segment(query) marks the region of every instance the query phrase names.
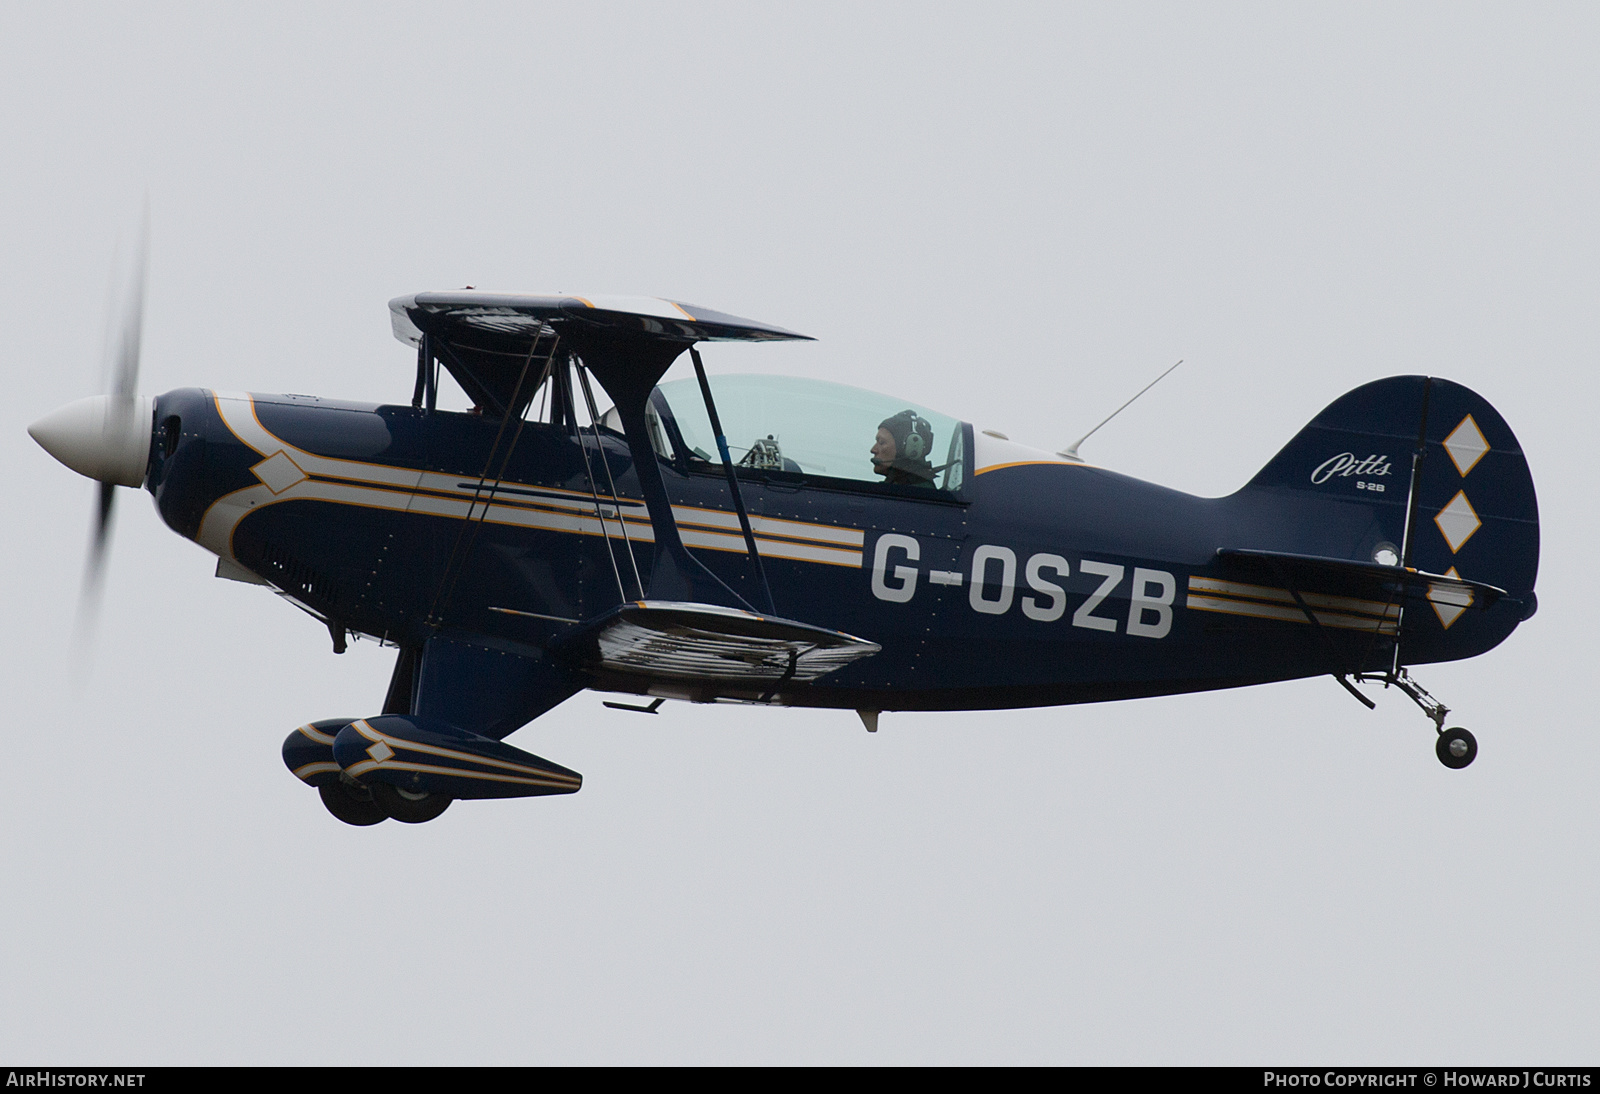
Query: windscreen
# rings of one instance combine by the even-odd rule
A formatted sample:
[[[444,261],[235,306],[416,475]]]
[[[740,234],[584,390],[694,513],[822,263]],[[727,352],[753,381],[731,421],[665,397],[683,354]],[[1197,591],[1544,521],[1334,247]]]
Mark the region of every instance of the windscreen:
[[[735,464],[745,468],[948,491],[960,490],[964,470],[964,429],[958,420],[901,399],[853,387],[803,378],[749,375],[709,376],[715,403]],[[697,379],[684,379],[661,384],[658,389],[669,408],[691,456],[717,464],[721,461]]]

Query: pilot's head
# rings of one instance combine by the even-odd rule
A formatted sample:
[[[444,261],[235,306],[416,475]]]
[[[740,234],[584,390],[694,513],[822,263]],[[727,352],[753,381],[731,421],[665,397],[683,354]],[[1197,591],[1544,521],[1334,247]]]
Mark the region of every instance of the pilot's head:
[[[907,483],[932,481],[933,469],[928,459],[933,440],[933,431],[928,420],[907,409],[881,422],[871,452],[875,473],[892,482]]]

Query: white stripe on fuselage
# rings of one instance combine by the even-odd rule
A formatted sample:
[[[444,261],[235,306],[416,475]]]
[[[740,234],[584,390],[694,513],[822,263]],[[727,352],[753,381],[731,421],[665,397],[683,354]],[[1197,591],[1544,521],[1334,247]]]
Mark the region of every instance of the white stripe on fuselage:
[[[285,442],[261,425],[250,395],[214,393],[214,403],[225,425],[241,442],[264,458],[255,467],[261,482],[220,497],[206,511],[195,540],[207,549],[234,562],[232,536],[242,520],[255,510],[286,501],[307,500],[517,526],[561,533],[623,538],[623,523],[628,538],[648,543],[655,539],[642,502],[628,498],[601,498],[599,515],[591,495],[561,489],[489,480],[480,483],[469,476],[412,470],[383,464],[321,456]],[[772,518],[750,518],[761,556],[860,568],[865,535],[861,530]],[[682,539],[690,547],[739,553],[747,550],[734,513],[693,506],[672,506]],[[281,453],[307,476],[292,482],[294,471],[276,459]]]

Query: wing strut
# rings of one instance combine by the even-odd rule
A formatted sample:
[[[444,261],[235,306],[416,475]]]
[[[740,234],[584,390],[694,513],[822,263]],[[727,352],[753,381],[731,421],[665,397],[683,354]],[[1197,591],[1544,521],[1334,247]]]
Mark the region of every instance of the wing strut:
[[[748,553],[765,597],[768,613],[777,614],[770,586],[742,497],[730,452],[715,406],[712,394],[698,349],[691,345],[690,352],[718,448],[722,458],[730,492],[747,546]]]
[[[1293,600],[1325,643],[1330,655],[1337,664],[1343,661],[1329,634],[1288,576],[1280,560],[1276,557],[1267,557],[1267,562],[1276,576],[1284,584]],[[1349,680],[1352,670],[1347,667],[1342,668],[1332,674],[1339,684],[1368,709],[1376,710],[1376,703],[1358,690]],[[1360,679],[1359,662],[1353,673]],[[1375,626],[1372,637],[1379,633]]]
[[[614,401],[654,533],[651,574],[647,581],[649,598],[755,610],[688,551],[679,533],[648,429],[646,407],[656,383],[682,351],[698,341],[766,341],[806,339],[804,335],[692,305],[656,298],[547,296],[462,290],[448,293],[423,293],[390,301],[391,319],[396,338],[419,349],[423,405],[431,405],[432,363],[436,360],[447,368],[477,404],[506,418],[521,414],[537,389],[524,387],[534,347],[545,333],[559,334]],[[740,515],[753,561],[761,567],[745,513]],[[761,583],[770,603],[770,591],[763,573]],[[736,490],[735,507],[743,506]]]
[[[417,340],[417,371],[411,406],[431,413],[436,409],[439,368],[439,344],[425,331]]]
[[[629,332],[592,327],[573,327],[567,336],[586,366],[615,402],[654,533],[655,547],[648,587],[650,599],[712,604],[755,611],[754,607],[689,553],[679,533],[646,422],[646,404],[654,387],[670,365],[689,346],[686,341],[640,337]]]
[[[475,488],[466,516],[459,528],[427,617],[428,623],[435,628],[440,627],[457,582],[475,545],[477,535],[493,504],[496,492],[520,438],[526,418],[525,410],[532,397],[521,405],[524,409],[500,460],[500,466],[493,485],[487,485],[493,465],[510,422],[510,415],[503,416]],[[539,346],[538,337],[528,347],[512,398],[514,404],[523,389]],[[542,364],[538,383],[547,379],[553,366],[561,336],[552,330],[550,349]],[[431,384],[428,395],[431,404],[433,390]]]

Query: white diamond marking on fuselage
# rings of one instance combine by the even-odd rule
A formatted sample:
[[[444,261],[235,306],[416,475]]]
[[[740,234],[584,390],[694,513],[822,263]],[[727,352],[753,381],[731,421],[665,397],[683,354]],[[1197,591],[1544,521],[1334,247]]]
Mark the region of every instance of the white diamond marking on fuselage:
[[[1437,584],[1431,584],[1426,596],[1444,627],[1448,629],[1473,602],[1473,590]],[[1443,576],[1460,580],[1459,575],[1455,567],[1451,567]]]
[[[1482,524],[1463,491],[1459,491],[1451,501],[1435,516],[1435,522],[1449,545],[1453,553],[1457,552]]]
[[[1443,445],[1462,477],[1466,476],[1473,467],[1489,450],[1489,446],[1472,416],[1469,413],[1443,441]]]
[[[251,471],[275,494],[279,494],[307,478],[305,472],[284,452],[280,450],[268,458],[252,466]]]

